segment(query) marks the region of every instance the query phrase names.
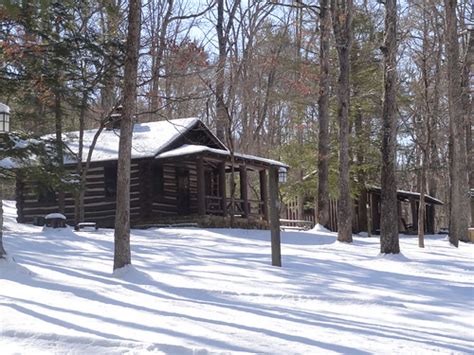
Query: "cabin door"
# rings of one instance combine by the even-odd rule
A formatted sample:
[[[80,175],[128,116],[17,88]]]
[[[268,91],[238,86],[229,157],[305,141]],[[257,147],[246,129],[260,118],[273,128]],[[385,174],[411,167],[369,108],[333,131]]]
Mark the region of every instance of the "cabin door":
[[[179,168],[176,169],[177,187],[177,209],[178,215],[188,215],[190,212],[190,195],[189,170]]]

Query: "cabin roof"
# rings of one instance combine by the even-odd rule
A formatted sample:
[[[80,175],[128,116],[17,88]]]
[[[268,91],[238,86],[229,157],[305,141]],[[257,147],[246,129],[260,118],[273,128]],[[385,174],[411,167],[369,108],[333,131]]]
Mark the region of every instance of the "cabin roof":
[[[156,159],[163,159],[179,157],[188,156],[199,154],[207,153],[211,155],[215,155],[226,156],[230,157],[231,153],[228,149],[217,149],[206,146],[198,145],[184,145],[180,147],[161,153],[156,156]],[[261,164],[281,167],[288,168],[288,165],[278,161],[274,160],[251,155],[244,154],[238,153],[233,153],[236,158]]]
[[[187,118],[135,124],[133,129],[132,148],[132,159],[152,157],[159,153],[175,140],[199,122],[202,122],[197,118]],[[104,130],[100,134],[92,154],[91,161],[106,161],[118,159],[119,141],[119,130]],[[79,132],[70,132],[64,134],[64,142],[69,149],[74,154],[65,158],[66,164],[75,162],[74,155],[77,156],[79,149]],[[86,161],[88,153],[95,135],[98,130],[94,129],[84,131],[82,161]]]
[[[227,148],[209,129],[200,119],[193,117],[179,119],[135,124],[133,129],[132,148],[132,159],[148,158],[153,157],[160,159],[205,153],[211,155],[230,156],[230,152]],[[96,162],[117,160],[119,147],[119,130],[103,130],[100,134],[92,154],[91,161]],[[211,147],[204,145],[187,144],[176,147],[177,144],[181,144],[179,138],[195,127],[199,128],[200,132],[210,138],[215,147]],[[65,164],[75,164],[79,149],[79,132],[64,133],[64,142],[72,154],[65,154]],[[245,154],[234,153],[235,158],[253,162],[257,164],[283,167],[288,168],[286,164],[273,160]],[[94,137],[98,130],[93,129],[84,131],[82,161],[86,161],[88,153],[92,144]]]

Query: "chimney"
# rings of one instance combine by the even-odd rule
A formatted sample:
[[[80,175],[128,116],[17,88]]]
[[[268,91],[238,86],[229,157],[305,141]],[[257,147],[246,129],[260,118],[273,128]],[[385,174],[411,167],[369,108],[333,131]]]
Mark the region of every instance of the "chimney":
[[[105,125],[106,130],[111,130],[120,129],[120,124],[122,115],[123,107],[122,105],[118,105],[114,110],[109,117],[108,121]]]

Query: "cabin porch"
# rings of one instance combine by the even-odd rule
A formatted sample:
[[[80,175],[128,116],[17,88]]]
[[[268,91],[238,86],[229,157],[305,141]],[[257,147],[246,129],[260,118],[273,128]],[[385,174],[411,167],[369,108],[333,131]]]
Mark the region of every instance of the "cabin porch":
[[[154,209],[154,214],[146,219],[161,221],[169,220],[173,221],[192,220],[194,216],[203,225],[203,216],[213,216],[206,219],[206,225],[226,226],[230,225],[230,217],[233,216],[233,224],[241,223],[236,220],[242,220],[252,228],[262,228],[268,225],[268,189],[270,183],[267,170],[279,168],[271,164],[273,161],[251,156],[235,155],[231,158],[230,153],[200,147],[193,151],[168,152],[157,157],[153,163],[163,167],[163,171],[168,172],[168,176],[164,176],[164,181],[169,181],[161,196],[154,196],[156,201],[168,197],[175,196],[176,208],[174,212],[172,206],[166,211],[162,208]],[[174,190],[171,182],[172,166],[175,171],[175,183]],[[156,181],[159,177],[153,175],[152,179]],[[153,206],[159,205],[155,201]],[[273,183],[278,184],[278,180]]]

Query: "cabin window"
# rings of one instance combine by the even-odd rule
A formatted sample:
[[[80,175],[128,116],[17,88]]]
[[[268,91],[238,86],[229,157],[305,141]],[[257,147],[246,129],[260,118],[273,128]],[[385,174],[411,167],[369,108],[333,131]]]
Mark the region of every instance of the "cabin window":
[[[53,188],[43,184],[39,184],[38,189],[38,202],[45,203],[55,203],[56,201],[56,194]]]
[[[164,193],[164,177],[163,168],[161,165],[155,164],[152,167],[152,190],[153,196],[163,195]]]
[[[108,198],[112,198],[116,197],[117,187],[117,167],[118,166],[114,165],[112,166],[108,166],[104,167],[104,181],[105,185],[104,187],[105,197]]]

